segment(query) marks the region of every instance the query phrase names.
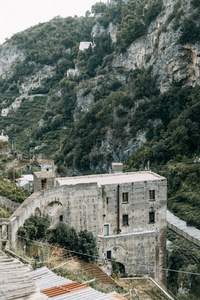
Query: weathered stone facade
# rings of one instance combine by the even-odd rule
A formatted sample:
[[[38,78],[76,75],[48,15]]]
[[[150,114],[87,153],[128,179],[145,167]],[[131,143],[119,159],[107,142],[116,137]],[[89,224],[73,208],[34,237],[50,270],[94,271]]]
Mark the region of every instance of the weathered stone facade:
[[[142,275],[147,274],[152,276],[160,283],[165,283],[165,272],[160,269],[165,268],[166,220],[166,206],[167,202],[166,195],[167,188],[165,178],[148,171],[144,172],[120,173],[117,165],[117,173],[100,175],[58,178],[54,178],[47,172],[38,172],[35,176],[37,183],[35,186],[37,191],[26,200],[16,211],[10,218],[11,243],[12,247],[16,247],[16,234],[17,230],[31,214],[35,213],[40,214],[48,214],[51,221],[51,228],[60,222],[63,222],[79,231],[86,229],[92,232],[96,236],[98,245],[99,255],[102,259],[108,258],[112,258],[116,259],[127,273],[135,275]],[[41,190],[42,182],[45,178],[45,174],[48,184]]]

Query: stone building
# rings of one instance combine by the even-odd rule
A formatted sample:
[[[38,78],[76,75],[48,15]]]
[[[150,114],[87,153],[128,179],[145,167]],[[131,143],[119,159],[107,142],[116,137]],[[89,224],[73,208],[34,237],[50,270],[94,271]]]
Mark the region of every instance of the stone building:
[[[59,178],[55,178],[53,173],[47,172],[36,172],[34,176],[35,184],[35,189],[33,194],[22,203],[20,207],[14,212],[10,218],[11,246],[15,248],[17,239],[16,234],[19,226],[23,226],[25,220],[32,214],[48,214],[51,221],[51,228],[60,222],[63,222],[79,231],[85,229],[92,232],[96,236],[98,245],[99,255],[102,259],[106,259],[114,258],[119,263],[120,269],[129,274],[136,275],[143,275],[147,274],[153,277],[159,282],[165,284],[165,273],[161,268],[165,268],[166,230],[166,208],[167,200],[166,196],[167,192],[166,179],[150,171],[122,173],[122,164],[113,164],[110,174]]]
[[[41,171],[43,172],[44,171],[48,171],[52,173],[56,172],[55,171],[54,162],[53,160],[42,159],[38,159],[37,162],[38,162],[40,167],[41,167]]]

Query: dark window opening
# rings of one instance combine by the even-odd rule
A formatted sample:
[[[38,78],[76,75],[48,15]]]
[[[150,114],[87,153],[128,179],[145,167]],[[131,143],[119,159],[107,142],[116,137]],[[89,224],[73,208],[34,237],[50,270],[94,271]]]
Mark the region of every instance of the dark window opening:
[[[63,222],[63,215],[60,215],[59,220],[60,218],[60,222]]]
[[[122,263],[118,262],[117,262],[119,269],[120,274],[125,274],[125,267]]]
[[[122,222],[123,226],[129,226],[128,221],[128,215],[123,215],[123,219]]]
[[[155,200],[155,190],[149,190],[149,200]]]
[[[109,201],[109,197],[106,197],[106,202],[108,205]]]
[[[110,250],[108,251],[107,252],[107,259],[111,259],[111,250]]]
[[[155,212],[149,212],[149,223],[155,223]]]
[[[126,192],[122,194],[122,199],[123,203],[128,203],[128,192]]]
[[[48,167],[46,170],[47,171],[49,171]]]
[[[41,180],[42,189],[46,189],[47,185],[47,179],[42,179],[44,180]]]

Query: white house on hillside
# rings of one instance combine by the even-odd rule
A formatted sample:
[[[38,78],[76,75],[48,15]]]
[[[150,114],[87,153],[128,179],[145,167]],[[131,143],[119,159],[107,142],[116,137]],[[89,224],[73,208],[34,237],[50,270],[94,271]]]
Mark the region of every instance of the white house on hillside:
[[[93,43],[91,42],[80,42],[79,49],[81,51],[83,51],[89,48],[90,46],[93,47]]]

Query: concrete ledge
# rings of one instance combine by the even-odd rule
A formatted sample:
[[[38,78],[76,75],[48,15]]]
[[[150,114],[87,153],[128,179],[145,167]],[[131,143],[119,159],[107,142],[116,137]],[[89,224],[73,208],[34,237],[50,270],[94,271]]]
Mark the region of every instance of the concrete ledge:
[[[172,214],[171,212],[167,211],[167,227],[175,232],[189,241],[195,244],[195,245],[200,246],[200,230],[194,227],[188,227],[185,221],[182,220]]]

